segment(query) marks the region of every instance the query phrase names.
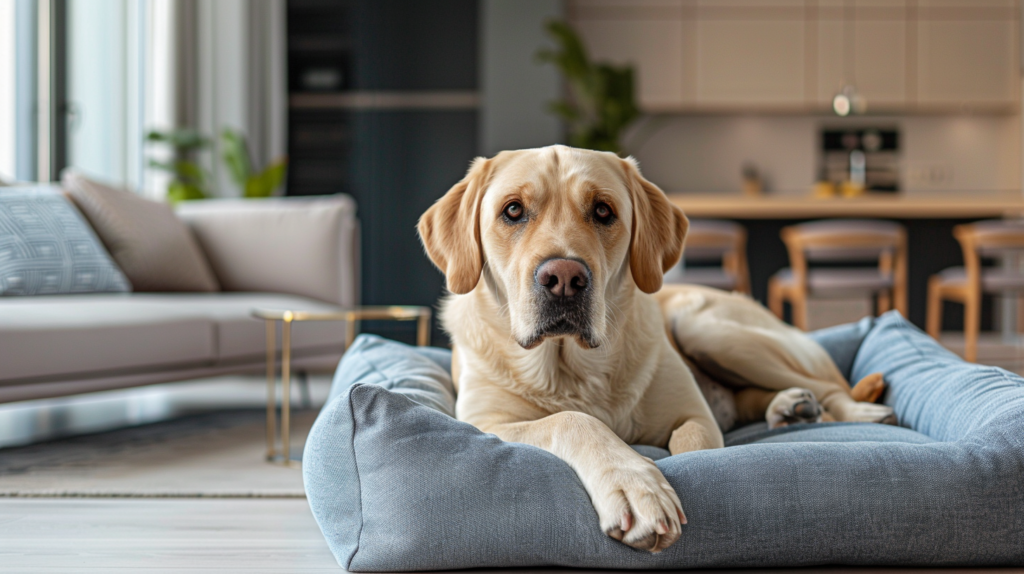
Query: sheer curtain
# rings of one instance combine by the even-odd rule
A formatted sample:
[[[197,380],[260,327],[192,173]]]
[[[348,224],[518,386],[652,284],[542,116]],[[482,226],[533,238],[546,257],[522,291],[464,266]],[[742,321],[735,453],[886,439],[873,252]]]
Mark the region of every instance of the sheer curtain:
[[[221,131],[228,127],[247,135],[254,165],[259,166],[285,153],[287,100],[286,88],[285,0],[68,0],[68,164],[95,176],[155,198],[164,198],[169,176],[147,167],[147,157],[169,159],[169,150],[146,146],[144,136],[150,129],[195,128],[214,139],[215,147],[202,155],[202,161],[213,176],[212,192],[222,197],[240,194],[224,172],[217,142]]]
[[[15,179],[17,159],[16,150],[16,61],[15,50],[16,4],[14,0],[0,0],[0,181],[10,181]]]
[[[218,137],[224,128],[231,128],[246,135],[253,165],[261,167],[287,152],[286,0],[183,0],[195,2],[195,38],[192,44],[195,48],[196,81],[183,86],[194,91],[194,125],[204,132]],[[235,196],[241,194],[228,177],[218,151],[207,158],[214,180],[215,193],[222,196]]]
[[[114,183],[132,188],[140,187],[144,166],[143,132],[147,119],[143,103],[145,92],[145,70],[149,68],[145,43],[145,15],[146,3],[129,0],[67,0],[67,114],[67,163],[92,175]]]

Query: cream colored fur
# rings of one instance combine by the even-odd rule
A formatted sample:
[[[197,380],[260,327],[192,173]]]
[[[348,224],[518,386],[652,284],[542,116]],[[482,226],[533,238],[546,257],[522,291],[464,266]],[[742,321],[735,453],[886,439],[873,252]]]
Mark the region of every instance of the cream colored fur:
[[[660,291],[662,273],[678,261],[688,222],[655,185],[643,179],[633,162],[611,154],[554,146],[545,148],[502,153],[490,160],[477,159],[468,175],[422,217],[419,228],[427,253],[446,274],[451,295],[443,302],[441,319],[454,344],[453,373],[458,390],[457,417],[505,440],[535,445],[563,459],[575,470],[590,495],[605,533],[633,547],[658,552],[677,540],[686,521],[677,494],[651,460],[637,454],[628,443],[667,447],[673,454],[723,446],[723,435],[691,372],[674,346],[719,360],[747,381],[766,389],[781,390],[799,386],[811,390],[840,420],[866,416],[849,397],[848,386],[822,349],[776,320],[766,321],[753,301],[699,288],[673,288]],[[591,334],[534,337],[539,318],[534,270],[552,257],[584,260],[592,274]],[[596,224],[589,213],[597,202],[609,204],[616,216],[610,225]],[[524,205],[524,221],[512,224],[501,215],[511,201]],[[787,408],[800,397],[771,394],[777,410]],[[666,327],[673,328],[675,342],[666,335]]]

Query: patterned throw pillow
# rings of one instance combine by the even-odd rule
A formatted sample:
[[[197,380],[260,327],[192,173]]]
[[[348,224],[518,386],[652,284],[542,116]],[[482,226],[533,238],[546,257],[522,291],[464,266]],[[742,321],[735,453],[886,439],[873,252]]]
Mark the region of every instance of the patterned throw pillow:
[[[62,175],[62,183],[65,190],[85,216],[137,292],[220,292],[220,285],[195,237],[185,223],[177,217],[167,204],[147,199],[129,191],[114,188],[91,179],[69,168]]]
[[[9,296],[131,291],[131,286],[84,219],[67,198],[50,188],[6,188],[0,192],[0,295]]]

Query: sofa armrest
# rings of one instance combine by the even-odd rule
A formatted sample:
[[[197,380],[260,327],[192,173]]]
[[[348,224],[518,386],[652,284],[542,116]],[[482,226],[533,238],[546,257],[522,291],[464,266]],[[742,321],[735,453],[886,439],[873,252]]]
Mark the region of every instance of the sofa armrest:
[[[258,199],[224,199],[184,202],[177,208],[178,215],[189,224],[225,291],[273,292],[300,295],[343,306],[359,305],[359,224],[354,200],[346,195],[309,197],[293,197]]]

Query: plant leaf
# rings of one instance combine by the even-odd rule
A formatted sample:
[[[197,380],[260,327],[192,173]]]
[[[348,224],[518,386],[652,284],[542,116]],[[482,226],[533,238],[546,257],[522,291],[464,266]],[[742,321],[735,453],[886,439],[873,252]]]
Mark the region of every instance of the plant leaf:
[[[149,158],[147,166],[174,174],[176,171],[174,163],[161,161],[151,158]]]
[[[230,129],[225,129],[222,133],[221,139],[222,151],[222,157],[234,182],[244,190],[247,186],[247,181],[251,175],[251,166],[246,142],[243,136]]]
[[[246,184],[245,197],[269,197],[281,184],[286,173],[287,165],[287,158],[280,158],[271,164],[260,173],[254,176],[250,177]]]
[[[545,26],[547,33],[556,43],[558,49],[543,49],[537,52],[535,57],[538,62],[553,64],[558,68],[564,79],[568,94],[566,99],[549,104],[548,109],[567,123],[570,144],[576,147],[618,152],[622,151],[619,141],[624,129],[639,116],[640,112],[636,104],[634,74],[632,66],[617,66],[605,63],[595,63],[590,60],[584,44],[570,25],[560,21],[549,21]]]
[[[168,201],[173,204],[181,201],[205,199],[207,195],[199,187],[176,180],[171,182],[168,188],[167,197]]]
[[[206,176],[205,172],[199,164],[189,161],[180,161],[175,164],[177,176],[184,181],[203,187],[206,181]]]

